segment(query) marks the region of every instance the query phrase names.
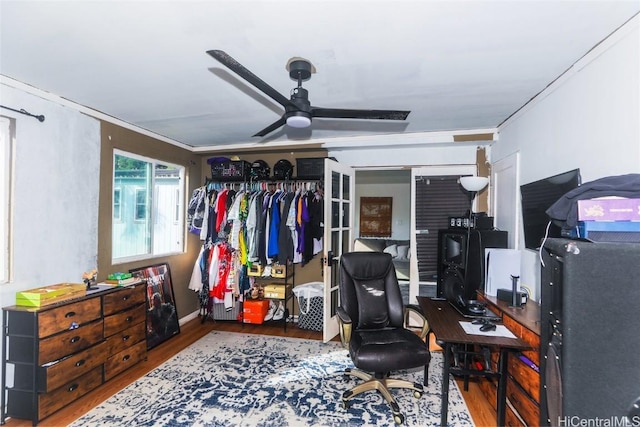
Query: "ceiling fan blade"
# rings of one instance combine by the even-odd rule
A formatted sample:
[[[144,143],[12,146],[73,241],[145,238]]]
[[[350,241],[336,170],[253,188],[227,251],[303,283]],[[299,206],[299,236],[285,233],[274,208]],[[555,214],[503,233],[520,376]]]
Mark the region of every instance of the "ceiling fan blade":
[[[329,118],[341,118],[364,119],[395,120],[405,120],[410,113],[410,111],[389,110],[373,110],[351,109],[328,108],[316,107],[311,107],[311,113],[312,117]]]
[[[261,137],[265,136],[273,131],[278,128],[282,126],[286,123],[286,119],[283,115],[280,119],[265,128],[252,136],[257,136]]]
[[[209,50],[207,53],[251,84],[264,93],[283,106],[288,106],[293,105],[289,99],[281,94],[238,62],[224,51],[220,50]]]

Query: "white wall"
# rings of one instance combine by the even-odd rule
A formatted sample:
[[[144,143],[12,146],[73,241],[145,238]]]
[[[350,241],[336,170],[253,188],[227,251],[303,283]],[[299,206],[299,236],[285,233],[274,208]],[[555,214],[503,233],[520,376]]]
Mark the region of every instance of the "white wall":
[[[636,17],[617,32],[594,49],[529,105],[499,128],[499,141],[491,147],[491,163],[520,152],[519,176],[521,185],[576,168],[580,168],[583,183],[607,176],[640,172],[640,38],[639,29],[640,15]],[[540,278],[540,268],[535,251],[524,249],[522,261],[522,284],[536,287],[539,296]],[[514,210],[514,206],[496,201],[497,210]],[[518,247],[525,248],[522,236]]]
[[[0,94],[3,105],[45,116],[45,122],[40,122],[34,118],[2,109],[0,114],[16,118],[16,141],[14,154],[13,195],[13,257],[12,282],[0,284],[1,307],[15,304],[15,292],[61,282],[82,283],[82,273],[96,267],[98,244],[98,212],[100,149],[100,122],[74,110],[5,85],[0,83]]]

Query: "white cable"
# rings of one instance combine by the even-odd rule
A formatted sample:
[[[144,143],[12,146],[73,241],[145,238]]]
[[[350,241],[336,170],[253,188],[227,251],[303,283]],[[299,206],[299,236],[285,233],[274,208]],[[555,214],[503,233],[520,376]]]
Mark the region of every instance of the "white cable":
[[[551,224],[551,221],[549,221],[546,227],[545,234],[543,240],[539,249],[539,258],[542,266],[545,267],[545,264],[543,260],[542,254],[542,250],[546,241],[548,238],[550,228]]]

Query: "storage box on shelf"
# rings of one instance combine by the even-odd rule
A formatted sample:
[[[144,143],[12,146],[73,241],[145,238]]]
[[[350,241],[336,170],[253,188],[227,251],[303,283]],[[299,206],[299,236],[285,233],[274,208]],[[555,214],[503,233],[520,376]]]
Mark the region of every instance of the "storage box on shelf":
[[[269,305],[269,301],[262,299],[257,299],[255,300],[246,300],[243,305],[243,322],[253,324],[262,324],[266,315],[268,311]]]
[[[517,355],[509,356],[507,387],[507,398],[506,425],[511,426],[535,426],[539,424],[540,376],[537,370],[540,365],[540,305],[533,301],[529,301],[523,308],[512,308],[508,302],[501,301],[494,297],[479,294],[478,299],[487,303],[487,307],[502,317],[503,324],[518,337],[530,345],[532,349],[521,352],[522,358]],[[488,401],[495,407],[496,402],[497,382],[486,378],[480,383],[480,387]],[[497,367],[498,357],[498,352],[492,352],[492,363]]]
[[[254,277],[255,285],[262,288],[261,296],[259,300],[248,300],[244,301],[243,318],[243,323],[263,323],[269,308],[269,300],[277,300],[279,304],[283,304],[285,311],[283,318],[282,318],[284,330],[286,330],[289,313],[293,312],[293,288],[295,285],[295,266],[291,263],[284,265],[278,264],[274,264],[268,267],[253,263],[248,270],[248,275]],[[256,317],[255,310],[251,305],[258,301],[262,304],[265,304],[263,308],[265,310],[260,321]],[[250,309],[248,313],[246,308],[249,303]],[[290,312],[288,305],[292,305]],[[269,271],[268,275],[264,274]]]
[[[74,298],[37,308],[17,306],[3,307],[4,324],[2,345],[3,373],[7,373],[7,365],[13,366],[13,384],[7,384],[7,376],[3,374],[1,415],[3,424],[6,416],[31,419],[36,423],[62,408],[127,368],[146,357],[146,284],[141,282],[130,287],[119,287]]]

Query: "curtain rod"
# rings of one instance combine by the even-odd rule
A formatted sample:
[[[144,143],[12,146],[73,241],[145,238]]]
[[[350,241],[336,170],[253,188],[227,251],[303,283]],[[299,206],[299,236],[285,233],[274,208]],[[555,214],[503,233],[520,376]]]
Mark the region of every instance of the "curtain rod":
[[[39,122],[44,122],[46,116],[42,115],[35,115],[30,113],[23,109],[17,110],[0,104],[0,108],[4,108],[21,114],[36,118]]]

